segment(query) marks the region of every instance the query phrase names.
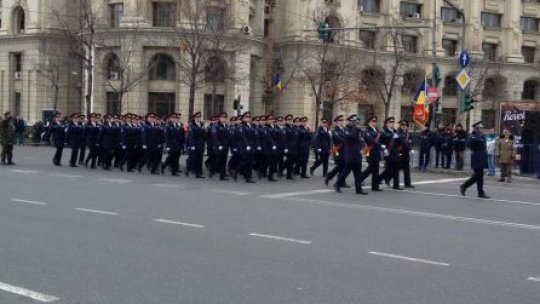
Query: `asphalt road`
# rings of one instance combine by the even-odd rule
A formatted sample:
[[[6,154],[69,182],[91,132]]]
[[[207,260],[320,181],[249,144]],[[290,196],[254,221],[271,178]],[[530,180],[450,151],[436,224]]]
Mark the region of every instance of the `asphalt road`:
[[[459,177],[415,172],[413,178],[418,186],[412,191],[386,191],[357,197],[351,189],[340,195],[323,186],[321,176],[303,180],[250,184],[144,174],[51,166],[52,151],[48,148],[16,147],[17,167],[0,167],[0,304],[48,303],[71,304],[229,304],[302,304],[390,303],[405,304],[540,303],[540,183],[533,179],[503,185],[489,178],[486,188],[491,200],[477,200],[474,189],[470,189],[467,198],[458,194]]]

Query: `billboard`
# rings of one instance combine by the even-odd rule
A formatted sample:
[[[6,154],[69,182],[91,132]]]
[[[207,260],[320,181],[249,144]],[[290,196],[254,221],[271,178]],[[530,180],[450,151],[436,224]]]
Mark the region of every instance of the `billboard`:
[[[525,113],[529,111],[540,111],[540,103],[531,103],[509,102],[503,102],[500,104],[499,125],[499,132],[502,133],[503,129],[509,129],[516,139],[516,143],[521,143],[522,129],[524,124],[525,118]]]

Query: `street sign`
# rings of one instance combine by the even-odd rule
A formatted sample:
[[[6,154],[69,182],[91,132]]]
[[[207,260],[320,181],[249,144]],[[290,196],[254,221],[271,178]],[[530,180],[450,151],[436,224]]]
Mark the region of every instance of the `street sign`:
[[[470,63],[470,56],[467,52],[463,51],[465,52],[461,52],[459,58],[459,63],[462,68],[463,68],[467,67]]]
[[[468,73],[465,69],[462,69],[460,73],[457,75],[456,79],[461,89],[461,90],[465,90],[469,84],[471,80],[471,79]]]
[[[430,89],[429,87],[427,94],[429,103],[431,104],[435,102],[440,97],[438,89],[435,87],[431,87]]]

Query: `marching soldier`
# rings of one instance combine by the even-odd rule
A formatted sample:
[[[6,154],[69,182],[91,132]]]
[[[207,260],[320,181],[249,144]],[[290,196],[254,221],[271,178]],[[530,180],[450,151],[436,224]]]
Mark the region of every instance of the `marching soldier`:
[[[163,131],[160,124],[160,121],[156,121],[156,114],[150,114],[148,118],[148,124],[142,128],[142,140],[143,148],[146,152],[148,164],[151,174],[158,174],[157,170],[162,158],[162,148],[164,141],[164,136]]]
[[[214,172],[210,172],[219,174],[220,180],[224,181],[228,180],[226,176],[227,163],[227,159],[229,151],[230,136],[230,132],[228,126],[227,128],[226,122],[228,117],[227,113],[223,112],[218,115],[218,122],[210,129],[211,135],[212,146],[215,159],[213,167]]]
[[[397,190],[404,190],[400,188],[399,177],[399,167],[401,159],[399,153],[398,148],[401,143],[401,139],[395,129],[395,117],[389,117],[385,120],[384,125],[385,125],[382,132],[381,141],[386,147],[383,152],[385,157],[385,171],[381,174],[380,179],[385,181],[387,185],[390,185],[390,180],[393,180],[393,188]]]
[[[247,112],[242,115],[242,123],[239,130],[240,134],[241,141],[239,147],[241,157],[240,164],[240,170],[245,179],[247,183],[255,183],[252,178],[253,165],[254,157],[254,153],[257,146],[257,135],[256,130],[252,127],[251,122],[252,117],[250,112]],[[236,170],[235,175],[235,180],[238,173]]]
[[[179,122],[180,114],[173,113],[164,129],[165,133],[165,145],[166,149],[167,157],[165,161],[161,166],[161,173],[164,174],[165,169],[170,166],[172,176],[178,176],[179,168],[179,164],[180,156],[184,146],[185,142],[185,135],[183,127]]]
[[[206,131],[201,121],[202,117],[202,112],[197,112],[192,115],[188,135],[189,157],[186,161],[186,176],[188,176],[190,171],[195,173],[197,178],[205,178],[202,171],[205,145]]]
[[[282,173],[284,169],[284,138],[282,135],[282,131],[284,127],[284,118],[281,116],[277,116],[275,122],[275,129],[280,132],[279,133],[277,145],[277,151],[278,149],[277,158],[277,174],[279,178],[280,178],[284,177]]]
[[[284,169],[286,170],[287,180],[293,180],[293,173],[295,161],[296,161],[298,145],[298,133],[297,129],[293,127],[294,120],[292,115],[288,115],[284,117],[285,124],[282,130],[283,149],[284,159]]]
[[[307,175],[307,167],[309,159],[312,138],[311,134],[307,125],[308,119],[307,117],[303,117],[299,119],[298,131],[299,133],[299,141],[298,156],[297,161],[298,169],[301,178],[309,178]]]
[[[343,155],[341,155],[341,151],[344,143],[344,137],[345,133],[344,126],[344,122],[345,120],[343,115],[339,115],[334,118],[335,127],[332,132],[332,140],[333,144],[332,149],[332,154],[334,158],[335,166],[328,174],[325,179],[325,184],[328,185],[330,181],[344,169],[345,165]],[[346,188],[346,185],[338,185],[342,188]]]
[[[274,177],[277,171],[278,167],[278,158],[280,154],[279,145],[281,133],[281,129],[276,125],[275,119],[273,115],[268,115],[266,119],[266,125],[264,126],[263,133],[264,137],[263,142],[263,148],[264,158],[266,159],[264,171],[268,170],[268,181],[273,182],[277,181]]]
[[[81,146],[84,144],[84,129],[81,123],[81,119],[80,115],[76,114],[71,114],[71,123],[67,126],[66,131],[67,141],[71,149],[70,167],[77,167],[77,162]]]
[[[327,177],[329,159],[331,148],[331,137],[329,129],[329,121],[325,118],[321,118],[321,125],[317,129],[315,136],[315,140],[313,149],[315,156],[315,163],[310,168],[310,174],[313,175],[315,170],[322,165],[323,167],[323,177]]]
[[[364,156],[366,157],[368,164],[368,168],[362,172],[360,179],[361,183],[371,174],[371,185],[372,191],[383,191],[380,189],[379,176],[380,164],[382,151],[386,149],[385,145],[381,144],[381,139],[382,133],[377,129],[378,118],[375,116],[371,116],[373,117],[368,118],[368,125],[364,134],[365,145],[364,152]]]
[[[356,194],[363,195],[367,195],[367,193],[363,191],[361,182],[362,166],[362,148],[363,142],[360,129],[357,126],[358,119],[357,115],[352,115],[346,119],[349,123],[345,130],[343,147],[342,150],[344,155],[345,167],[340,173],[337,181],[334,185],[335,192],[341,193],[341,185],[345,184],[345,180],[350,173],[353,172],[355,183]]]
[[[100,128],[98,121],[101,115],[94,113],[90,114],[90,120],[85,124],[84,131],[84,136],[85,146],[88,147],[89,151],[85,161],[85,167],[88,168],[89,164],[91,169],[95,169],[96,167],[97,158],[99,154],[99,144],[98,140]]]
[[[53,118],[50,128],[51,133],[52,141],[56,149],[53,159],[53,164],[56,166],[61,166],[61,162],[65,140],[65,126],[62,120],[61,113],[56,113]]]
[[[400,161],[400,170],[403,170],[404,178],[404,183],[406,188],[416,188],[411,184],[410,165],[410,152],[412,148],[412,141],[408,129],[409,125],[406,120],[402,120],[399,122],[400,126],[398,129],[398,134],[400,137],[401,144],[399,145]]]
[[[478,198],[490,199],[486,194],[483,188],[484,176],[484,170],[487,165],[487,147],[485,138],[483,136],[483,124],[481,120],[473,125],[474,130],[471,134],[469,145],[472,153],[471,156],[471,167],[473,170],[473,175],[465,183],[460,186],[460,192],[464,197],[467,189],[471,186],[476,183],[477,184]]]
[[[99,135],[99,141],[102,148],[102,166],[104,170],[110,170],[112,165],[112,160],[114,156],[114,152],[118,144],[119,144],[120,130],[114,123],[114,118],[110,115],[105,115],[104,118],[105,122],[101,127]]]

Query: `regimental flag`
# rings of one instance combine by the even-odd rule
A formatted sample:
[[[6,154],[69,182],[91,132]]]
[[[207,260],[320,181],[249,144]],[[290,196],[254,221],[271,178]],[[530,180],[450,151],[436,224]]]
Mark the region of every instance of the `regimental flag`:
[[[413,100],[414,105],[413,120],[417,123],[423,125],[428,121],[429,115],[429,104],[427,101],[427,85],[426,81],[423,81],[418,90]]]
[[[279,72],[275,75],[274,84],[274,86],[276,90],[276,92],[280,95],[281,95],[284,89],[281,79],[281,76]]]

